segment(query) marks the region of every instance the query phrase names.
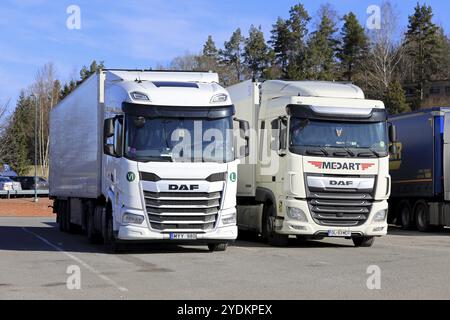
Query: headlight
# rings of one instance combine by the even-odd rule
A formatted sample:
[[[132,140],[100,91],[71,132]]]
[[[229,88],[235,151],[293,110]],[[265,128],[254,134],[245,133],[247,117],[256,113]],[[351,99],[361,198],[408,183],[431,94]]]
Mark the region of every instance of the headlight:
[[[228,95],[224,94],[220,94],[216,95],[212,97],[210,102],[213,103],[219,103],[226,102],[228,99]]]
[[[228,215],[222,218],[222,224],[225,225],[235,225],[236,223],[236,215],[235,213],[231,215]]]
[[[380,210],[382,211],[378,211],[374,216],[373,221],[377,222],[381,222],[386,220],[387,214],[387,210]]]
[[[125,213],[123,216],[122,221],[124,224],[135,224],[139,225],[143,223],[144,219],[144,217],[139,215],[129,213]]]
[[[308,221],[306,215],[301,209],[292,207],[287,207],[287,215],[290,219],[295,220],[302,222],[306,222]]]
[[[140,92],[133,92],[132,91],[131,96],[133,100],[146,101],[150,101],[149,97],[145,94]]]

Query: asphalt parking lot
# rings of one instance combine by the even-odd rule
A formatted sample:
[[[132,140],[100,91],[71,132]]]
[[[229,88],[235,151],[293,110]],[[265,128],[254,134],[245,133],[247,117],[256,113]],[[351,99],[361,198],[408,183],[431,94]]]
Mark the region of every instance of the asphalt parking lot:
[[[334,239],[307,242],[293,239],[288,248],[272,248],[255,238],[236,241],[226,252],[210,253],[205,246],[191,247],[164,245],[151,245],[132,247],[126,254],[114,255],[108,254],[102,246],[90,245],[84,236],[63,234],[58,231],[54,218],[21,218],[5,217],[0,220],[0,299],[233,299],[434,299],[450,299],[450,230],[428,234],[391,229],[389,236],[377,240],[372,248],[354,248],[350,240]]]

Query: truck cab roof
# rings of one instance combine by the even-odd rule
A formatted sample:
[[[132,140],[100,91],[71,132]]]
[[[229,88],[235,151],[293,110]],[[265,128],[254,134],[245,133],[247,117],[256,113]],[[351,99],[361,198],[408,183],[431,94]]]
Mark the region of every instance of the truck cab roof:
[[[163,106],[184,106],[203,107],[226,106],[232,104],[229,96],[226,90],[218,84],[219,79],[217,73],[191,72],[172,72],[150,71],[106,71],[106,90],[108,94],[106,96],[111,100],[106,102],[108,106],[124,102],[139,104]],[[143,94],[144,99],[136,99],[134,93]],[[222,96],[222,99],[214,102],[213,99]],[[117,104],[115,107],[120,108]]]
[[[358,87],[349,83],[342,83],[326,81],[293,81],[271,80],[261,84],[261,90],[264,97],[271,98],[286,96],[318,97],[353,99],[365,99],[363,91]]]

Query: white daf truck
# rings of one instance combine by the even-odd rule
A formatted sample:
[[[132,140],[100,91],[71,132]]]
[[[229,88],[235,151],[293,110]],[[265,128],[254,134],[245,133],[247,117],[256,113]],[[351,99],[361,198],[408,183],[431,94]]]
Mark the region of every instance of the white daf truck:
[[[89,78],[52,110],[50,120],[50,196],[55,200],[54,208],[61,231],[71,232],[78,229],[86,232],[90,241],[104,241],[115,251],[122,249],[124,242],[171,242],[179,244],[206,244],[211,251],[223,251],[237,236],[236,218],[237,156],[234,145],[233,124],[235,109],[226,90],[219,85],[218,75],[212,73],[135,71],[130,70],[102,70]],[[249,124],[240,120],[241,135],[244,139]]]
[[[289,235],[321,240],[325,237],[341,237],[353,240],[355,246],[372,246],[375,237],[387,235],[387,214],[391,183],[389,172],[389,140],[395,140],[395,128],[387,125],[387,115],[382,101],[366,100],[362,89],[350,84],[307,81],[291,82],[270,80],[262,83],[249,81],[238,84],[227,89],[233,100],[239,118],[249,121],[251,130],[249,140],[250,154],[238,167],[238,185],[237,216],[239,229],[259,232],[273,245],[287,245]]]

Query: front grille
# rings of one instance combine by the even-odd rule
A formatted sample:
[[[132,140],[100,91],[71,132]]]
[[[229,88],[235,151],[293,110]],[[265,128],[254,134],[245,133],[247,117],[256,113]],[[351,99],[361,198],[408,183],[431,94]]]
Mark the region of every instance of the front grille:
[[[367,221],[372,207],[373,201],[372,191],[364,192],[356,190],[329,189],[317,192],[309,187],[308,192],[307,200],[312,217],[317,224],[324,226],[345,226],[349,227],[362,225]]]
[[[155,230],[163,232],[207,232],[214,229],[217,221],[221,202],[221,192],[205,193],[185,192],[187,193],[171,192],[158,193],[145,191],[144,196],[151,227]]]

